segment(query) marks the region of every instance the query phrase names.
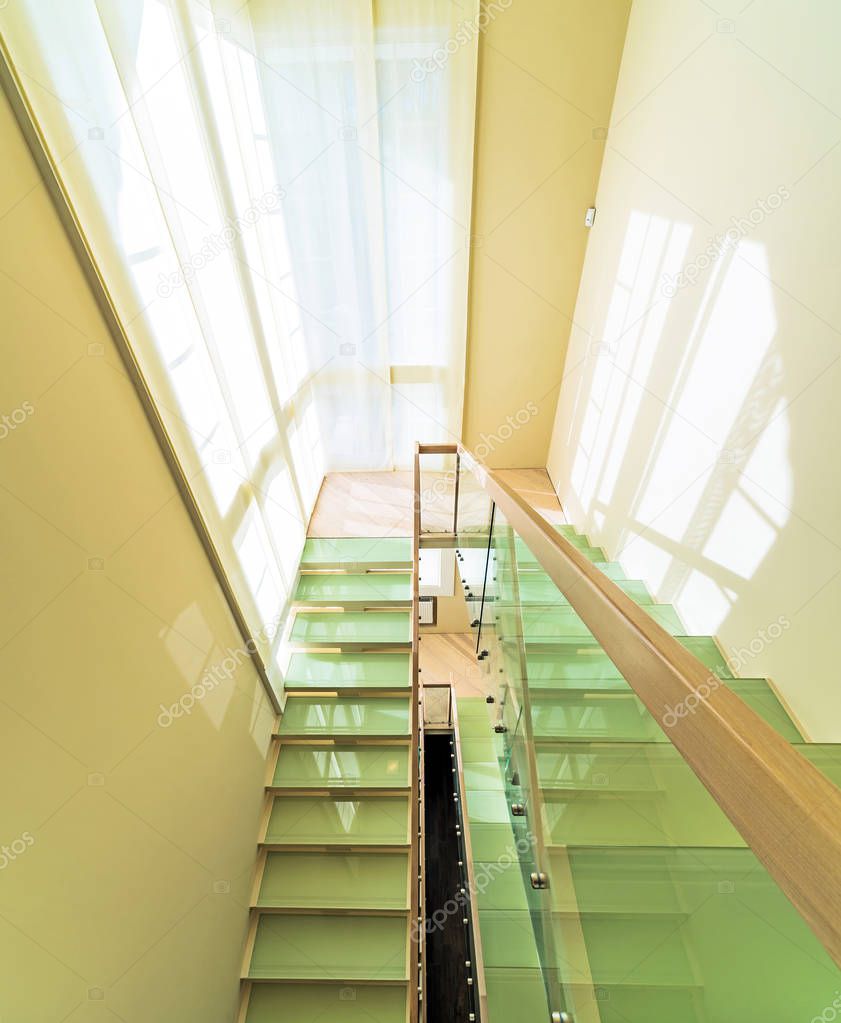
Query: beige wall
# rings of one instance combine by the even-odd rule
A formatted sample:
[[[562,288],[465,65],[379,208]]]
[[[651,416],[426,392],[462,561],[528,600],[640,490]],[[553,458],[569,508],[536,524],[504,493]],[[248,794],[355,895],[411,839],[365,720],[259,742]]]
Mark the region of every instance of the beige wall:
[[[841,610],[841,478],[837,450],[841,429],[841,264],[838,257],[841,232],[841,66],[838,61],[841,9],[836,3],[769,1],[746,5],[724,1],[718,14],[694,0],[634,0],[598,195],[598,218],[589,243],[548,466],[569,518],[678,609],[691,633],[718,634],[728,652],[740,655],[740,674],[771,677],[814,738],[841,739],[841,688],[838,684],[838,623]],[[730,230],[729,244],[710,241]]]
[[[500,8],[480,38],[480,61],[467,368],[463,439],[493,466],[544,466],[587,237],[584,213],[593,202],[624,35],[630,0],[517,0]]]
[[[0,165],[0,304],[3,319],[0,388],[0,556],[4,580],[0,598],[0,840],[0,883],[0,1018],[23,1023],[169,1020],[228,1023],[234,1009],[271,716],[256,673],[247,659],[183,717],[162,728],[160,708],[178,700],[240,642],[226,605],[5,101],[1,102],[0,125],[4,159]]]

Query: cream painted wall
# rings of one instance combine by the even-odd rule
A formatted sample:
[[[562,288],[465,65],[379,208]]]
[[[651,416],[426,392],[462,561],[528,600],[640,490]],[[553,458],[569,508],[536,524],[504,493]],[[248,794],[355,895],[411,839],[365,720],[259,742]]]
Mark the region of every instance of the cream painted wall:
[[[622,47],[630,0],[532,0],[502,4],[489,4],[498,11],[481,36],[466,389],[463,439],[494,467],[544,466],[586,244],[585,211],[593,202]]]
[[[162,712],[185,694],[241,644],[234,623],[5,100],[0,104],[0,299],[3,322],[0,383],[0,559],[4,569],[0,606],[0,1018],[18,1023],[86,1023],[90,1021],[229,1023],[234,1010],[272,714],[255,671],[247,659],[191,710],[165,728]]]
[[[841,739],[838,626],[841,609],[841,480],[837,450],[841,429],[841,190],[841,65],[838,60],[841,7],[830,0],[698,3],[694,0],[634,0],[598,194],[599,213],[587,254],[547,467],[569,517],[666,601],[676,605],[690,633],[717,634],[743,676],[770,676],[814,739]]]

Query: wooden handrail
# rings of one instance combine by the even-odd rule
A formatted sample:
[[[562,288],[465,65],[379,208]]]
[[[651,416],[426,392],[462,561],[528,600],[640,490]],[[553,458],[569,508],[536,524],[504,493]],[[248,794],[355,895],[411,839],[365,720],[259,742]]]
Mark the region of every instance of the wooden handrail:
[[[498,476],[462,446],[452,445],[450,453],[457,453],[497,505],[672,742],[835,961],[841,967],[841,791],[601,571]]]

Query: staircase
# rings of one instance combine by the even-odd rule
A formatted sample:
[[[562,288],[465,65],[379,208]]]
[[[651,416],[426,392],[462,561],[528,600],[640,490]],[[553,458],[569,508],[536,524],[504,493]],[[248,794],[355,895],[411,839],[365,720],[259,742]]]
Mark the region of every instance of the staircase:
[[[286,673],[284,710],[273,744],[245,961],[240,1023],[310,1023],[318,1019],[404,1023],[409,1019],[410,965],[417,956],[410,935],[412,726],[411,703],[411,542],[407,539],[311,539],[306,542],[294,596],[294,615],[289,636],[293,651]]]
[[[474,876],[491,878],[478,900],[490,1023],[521,1019],[550,1019],[550,1013],[567,1011],[577,1023],[718,1023],[742,1020],[782,1023],[819,1016],[836,995],[841,977],[833,962],[521,540],[505,527],[494,531],[480,642],[498,686],[496,703],[471,698],[458,700]],[[625,578],[620,566],[568,525],[559,527],[568,539],[837,785],[841,780],[837,748],[807,744],[766,679],[734,679],[712,637],[689,637],[673,607],[656,604],[642,582]],[[481,596],[474,537],[473,550],[461,552],[466,592]],[[498,869],[519,836],[518,863]]]

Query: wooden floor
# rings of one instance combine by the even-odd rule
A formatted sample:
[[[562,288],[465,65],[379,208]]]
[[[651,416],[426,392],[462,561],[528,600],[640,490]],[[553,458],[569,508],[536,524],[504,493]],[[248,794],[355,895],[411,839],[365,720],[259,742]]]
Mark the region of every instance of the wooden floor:
[[[309,524],[308,535],[313,537],[410,536],[412,532],[413,483],[411,471],[357,472],[328,474],[325,478]],[[556,494],[544,468],[498,470],[500,477],[551,522],[565,522]],[[422,520],[424,530],[452,529],[453,499],[453,483],[446,473],[423,472]]]
[[[411,471],[334,473],[325,476],[307,533],[311,537],[410,536],[412,531],[413,480]],[[488,696],[496,687],[485,662],[477,662],[474,636],[468,633],[427,633],[422,629],[419,651],[422,683],[447,682],[453,686],[458,696]],[[530,468],[499,470],[500,477],[551,522],[565,522],[559,502],[545,469]],[[422,511],[423,529],[452,529],[453,497],[452,480],[444,473],[423,472],[423,500]]]

